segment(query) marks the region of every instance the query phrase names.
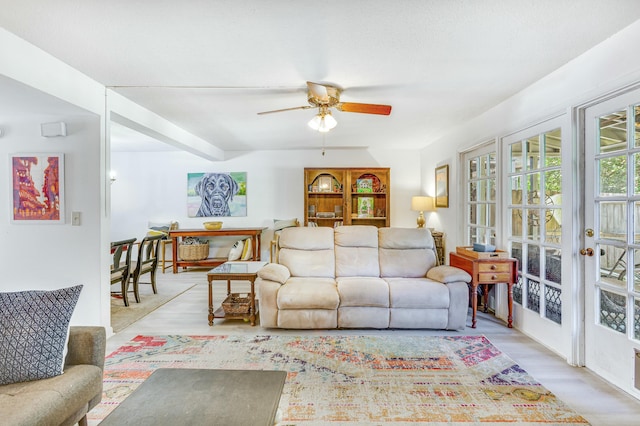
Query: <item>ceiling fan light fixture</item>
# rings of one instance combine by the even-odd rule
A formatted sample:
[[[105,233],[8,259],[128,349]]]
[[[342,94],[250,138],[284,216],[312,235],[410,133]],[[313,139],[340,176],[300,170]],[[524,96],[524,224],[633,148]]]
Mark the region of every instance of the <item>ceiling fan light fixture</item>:
[[[332,116],[330,110],[325,112],[321,112],[312,118],[308,123],[309,127],[317,131],[325,133],[331,130],[336,127],[337,121]]]

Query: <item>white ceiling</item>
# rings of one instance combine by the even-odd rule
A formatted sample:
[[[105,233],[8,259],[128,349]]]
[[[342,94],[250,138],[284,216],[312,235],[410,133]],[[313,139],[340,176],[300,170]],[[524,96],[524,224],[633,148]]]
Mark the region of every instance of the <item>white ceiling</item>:
[[[640,0],[423,0],[401,1],[363,0],[314,2],[299,0],[185,0],[132,1],[128,0],[1,0],[0,25],[102,83],[223,150],[295,149],[322,146],[322,136],[305,126],[315,110],[301,110],[258,116],[261,111],[306,105],[306,81],[333,82],[343,87],[342,101],[393,105],[390,117],[334,111],[339,126],[326,135],[326,147],[389,147],[413,149],[425,146],[462,122],[483,112],[546,75],[640,18]],[[126,150],[128,132],[117,128],[114,133]]]

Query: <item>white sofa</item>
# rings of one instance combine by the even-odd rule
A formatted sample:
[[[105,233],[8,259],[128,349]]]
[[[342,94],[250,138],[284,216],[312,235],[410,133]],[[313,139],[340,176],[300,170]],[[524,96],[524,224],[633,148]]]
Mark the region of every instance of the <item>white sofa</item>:
[[[433,239],[427,228],[379,228],[372,226],[341,226],[336,228],[320,227],[295,227],[283,229],[277,243],[277,259],[260,270],[256,282],[260,311],[261,327],[299,329],[361,328],[419,328],[461,330],[466,326],[469,292],[467,284],[472,280],[466,271],[448,266],[436,266],[436,254]]]

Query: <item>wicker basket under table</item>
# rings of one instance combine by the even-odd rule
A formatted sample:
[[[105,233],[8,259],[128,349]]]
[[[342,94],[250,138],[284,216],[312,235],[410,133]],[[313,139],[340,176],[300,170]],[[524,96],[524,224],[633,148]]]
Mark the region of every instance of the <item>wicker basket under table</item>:
[[[231,293],[222,303],[223,311],[224,309],[225,314],[248,314],[250,311],[250,300],[249,295],[242,295],[238,293]]]
[[[209,244],[180,244],[178,248],[178,255],[181,260],[194,260],[194,261],[207,259],[209,254]]]

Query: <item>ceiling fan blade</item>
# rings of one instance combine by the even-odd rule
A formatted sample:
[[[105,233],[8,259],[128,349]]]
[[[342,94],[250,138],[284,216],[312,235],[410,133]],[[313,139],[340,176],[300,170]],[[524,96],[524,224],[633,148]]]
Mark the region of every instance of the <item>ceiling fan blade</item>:
[[[288,111],[296,110],[307,109],[313,108],[315,107],[309,105],[307,106],[303,106],[288,108],[275,110],[260,112],[256,114],[261,115]]]
[[[326,86],[321,84],[307,81],[308,90],[313,96],[321,102],[329,102],[330,98],[328,91]]]
[[[341,102],[335,106],[338,110],[346,112],[350,112],[370,114],[386,115],[390,115],[392,107],[388,105],[370,104],[359,103]]]

